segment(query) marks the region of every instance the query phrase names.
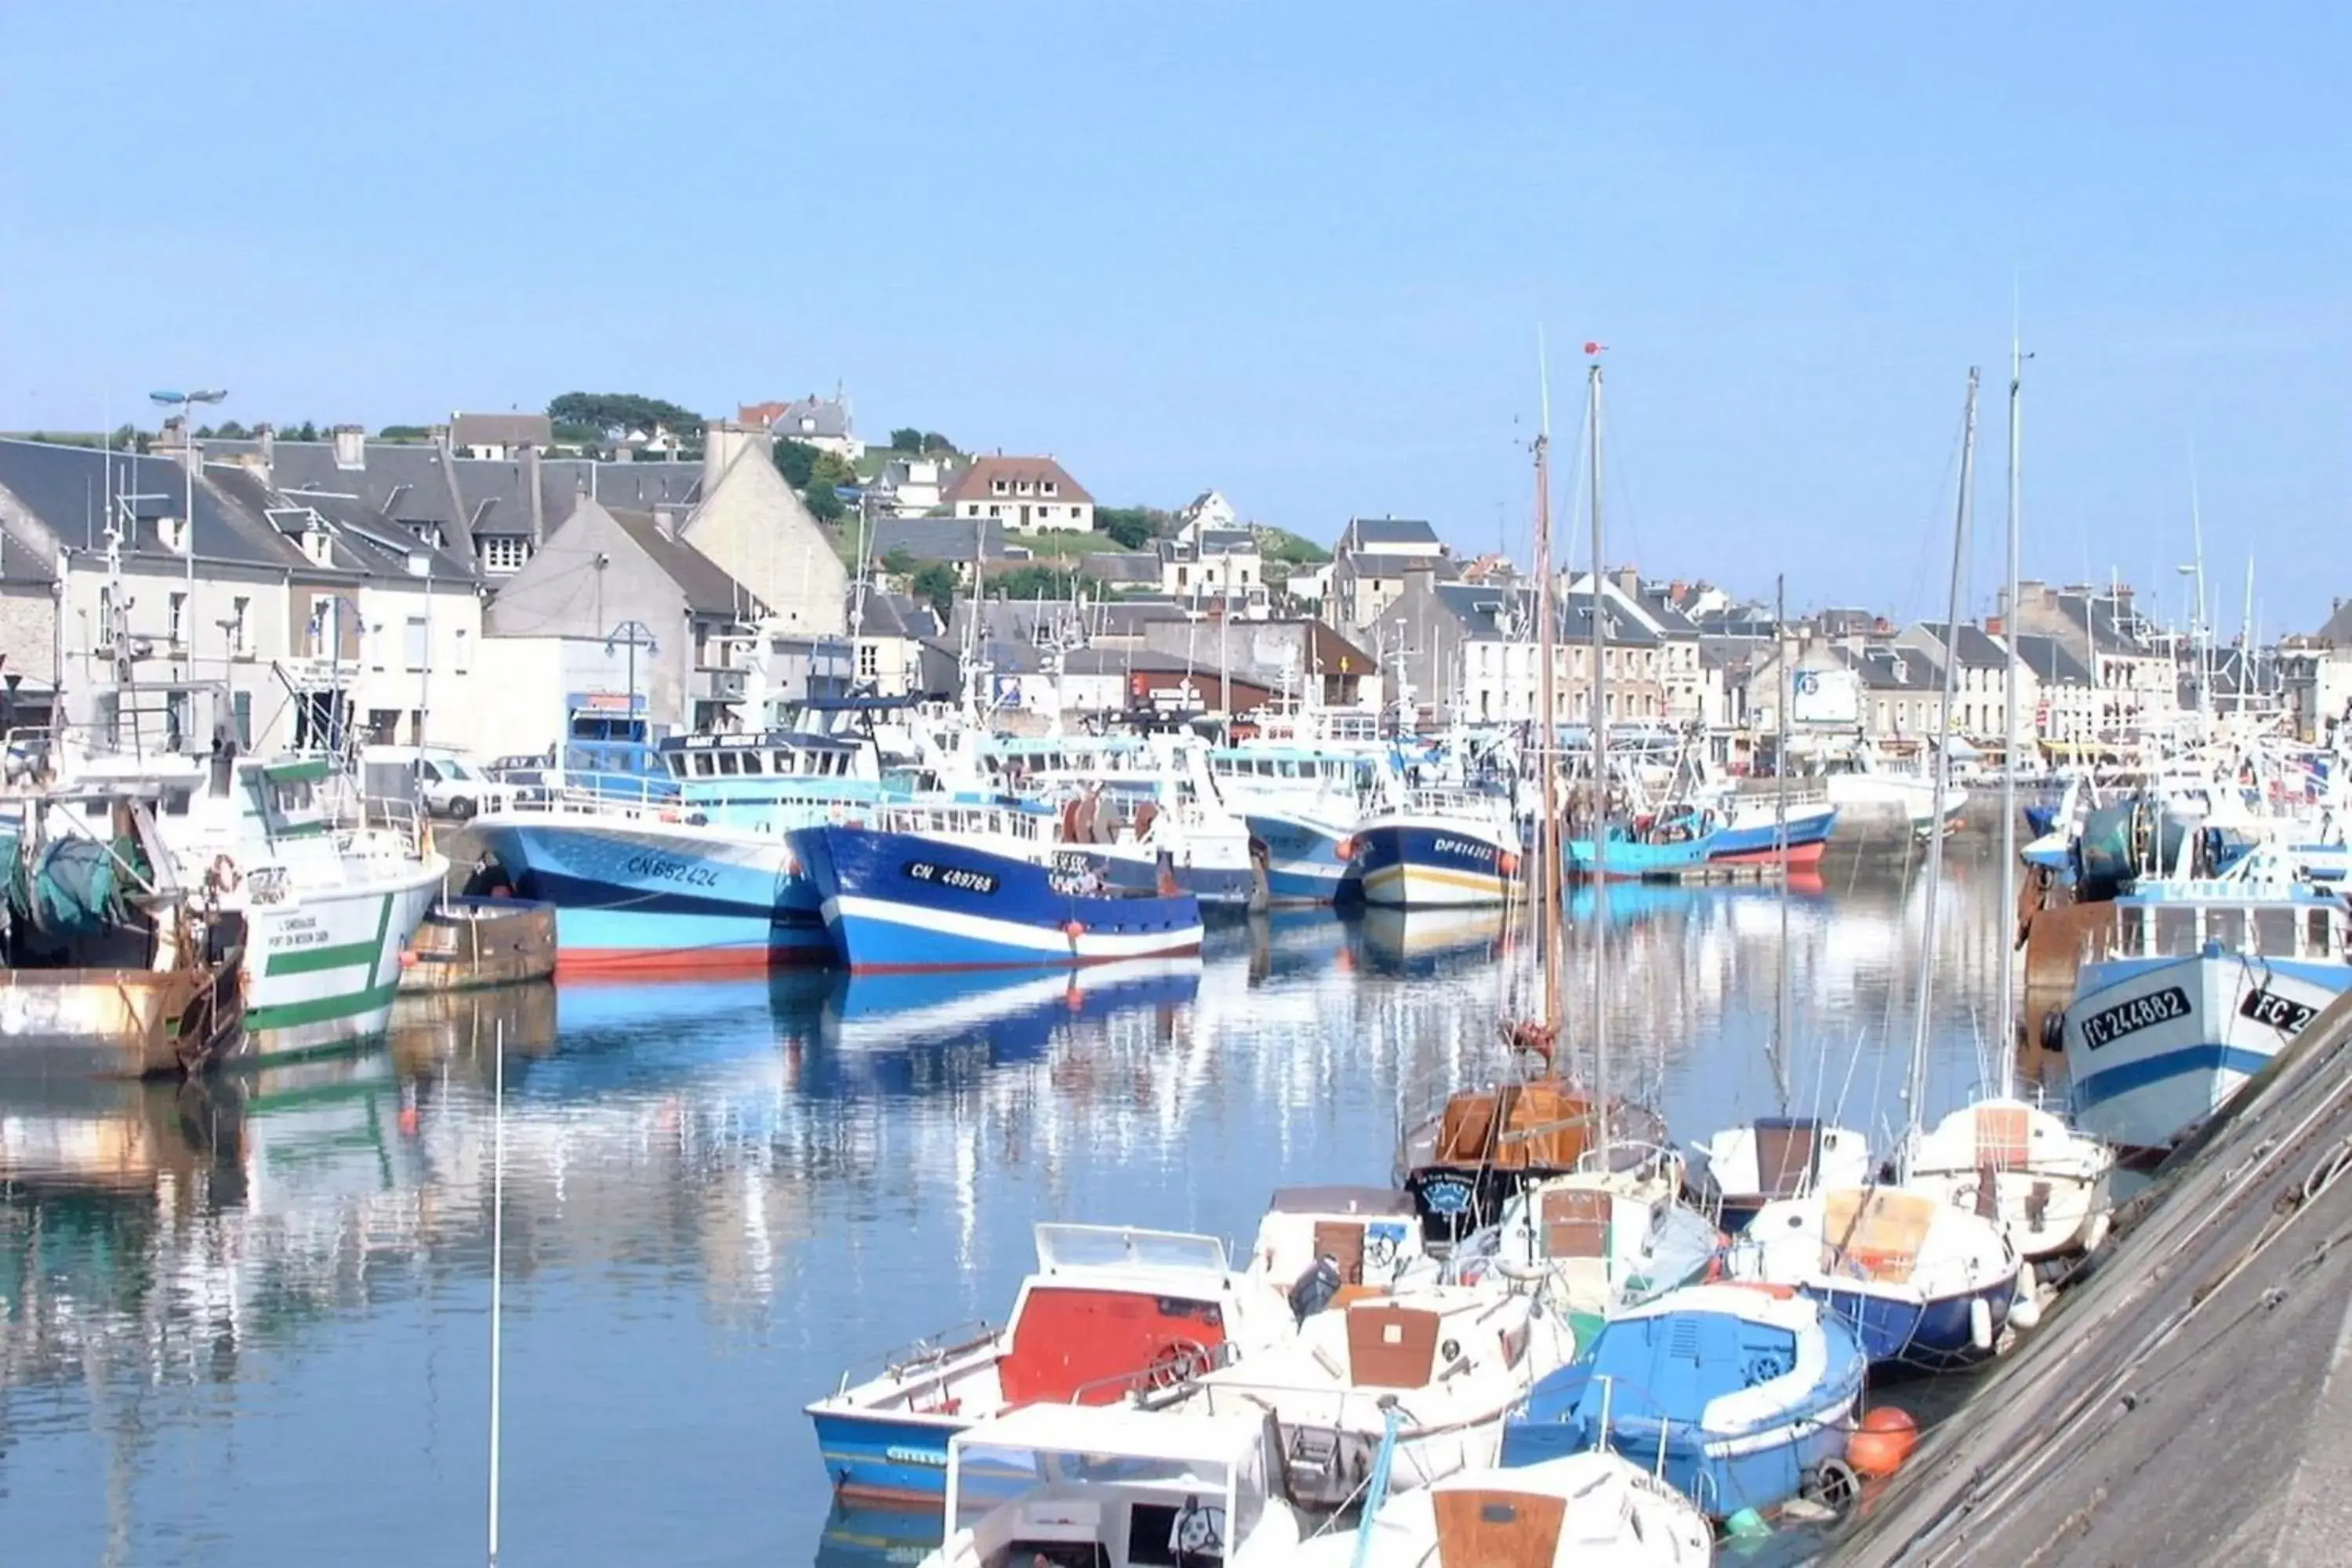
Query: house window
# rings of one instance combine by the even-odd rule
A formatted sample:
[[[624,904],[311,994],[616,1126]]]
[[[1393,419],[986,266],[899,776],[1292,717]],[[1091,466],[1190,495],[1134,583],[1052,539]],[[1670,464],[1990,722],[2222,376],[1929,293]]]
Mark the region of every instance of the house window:
[[[877,679],[879,672],[878,644],[866,642],[859,645],[857,650],[857,673],[860,679]]]
[[[992,504],[988,507],[987,515],[992,518],[1000,517],[1002,510],[1000,506]]]
[[[404,641],[405,654],[405,668],[412,673],[425,669],[429,653],[426,620],[420,616],[406,618]]]
[[[992,481],[992,493],[1002,496],[1009,493],[1008,482],[1002,479],[997,479]]]
[[[1057,481],[1047,479],[1039,482],[1039,492],[1043,495],[1051,497],[1058,494]]]
[[[233,600],[229,641],[232,658],[250,658],[252,654],[248,610],[250,602],[247,596],[236,596]]]
[[[521,569],[530,557],[530,540],[524,536],[495,535],[483,539],[482,559],[485,572],[509,574]]]
[[[437,550],[443,545],[443,536],[439,524],[428,521],[407,521],[402,526],[421,542]]]
[[[184,635],[187,595],[184,592],[173,592],[168,595],[166,640],[175,647],[183,644]]]

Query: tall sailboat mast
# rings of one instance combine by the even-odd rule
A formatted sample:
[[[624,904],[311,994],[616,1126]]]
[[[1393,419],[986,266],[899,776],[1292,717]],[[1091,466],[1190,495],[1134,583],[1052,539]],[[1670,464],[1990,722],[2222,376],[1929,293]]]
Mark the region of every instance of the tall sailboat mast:
[[[1925,897],[1915,1033],[1906,1093],[1908,1125],[1914,1134],[1919,1126],[1926,1076],[1927,1040],[1932,1006],[1934,969],[1949,770],[1949,734],[1958,662],[1956,650],[1948,646],[1938,707],[1932,766],[1932,826],[1923,876]],[[1973,366],[1969,374],[1947,619],[1948,630],[1957,626],[1973,503],[1975,444],[1980,373]],[[1903,1142],[1898,1184],[1907,1184],[1917,1137],[1906,1135]],[[1957,642],[1957,630],[1948,633]]]
[[[2020,546],[2021,518],[2021,346],[2013,329],[2010,387],[2005,581],[2002,629],[2007,656],[2004,673],[2003,777],[2001,789],[2000,894],[1998,917],[2001,935],[1997,973],[1996,1010],[2000,1039],[1999,1094],[2003,1100],[2014,1097],[2016,1047],[2013,931],[2018,900],[2018,850],[2016,841],[2020,686],[2016,623],[2020,595]],[[1955,625],[1950,633],[1955,646],[1959,634]]]
[[[1594,1103],[1597,1147],[1605,1150],[1610,1144],[1610,1079],[1607,1023],[1608,838],[1608,724],[1603,672],[1605,662],[1601,445],[1602,369],[1598,358],[1601,345],[1589,342],[1589,456],[1592,582],[1590,604],[1591,634],[1591,740],[1593,815],[1590,826],[1594,849],[1593,1002]]]
[[[1551,1031],[1556,1050],[1561,1038],[1564,952],[1563,858],[1559,836],[1556,658],[1556,590],[1552,569],[1549,460],[1549,409],[1548,364],[1539,331],[1540,426],[1535,443],[1536,504],[1535,525],[1538,669],[1538,755],[1542,801],[1533,847],[1537,871],[1536,887],[1543,955],[1540,1026]]]
[[[1788,1115],[1790,1096],[1787,1065],[1790,1021],[1790,975],[1788,855],[1789,714],[1792,686],[1785,615],[1785,574],[1776,576],[1775,626],[1778,673],[1776,710],[1775,805],[1775,852],[1781,862],[1778,900],[1779,939],[1774,1037],[1769,1058],[1780,1114]]]

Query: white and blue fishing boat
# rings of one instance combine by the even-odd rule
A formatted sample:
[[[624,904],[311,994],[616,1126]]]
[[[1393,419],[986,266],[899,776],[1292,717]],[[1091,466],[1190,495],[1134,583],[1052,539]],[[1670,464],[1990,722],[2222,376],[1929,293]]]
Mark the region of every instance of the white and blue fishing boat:
[[[1566,840],[1564,847],[1569,875],[1576,878],[1633,881],[1655,879],[1674,879],[1707,863],[1717,833],[1702,814],[1679,814],[1644,829],[1620,823],[1611,824],[1601,842],[1590,838]]]
[[[835,1392],[807,1405],[822,1459],[838,1494],[850,1498],[934,1501],[945,1489],[950,1438],[979,1422],[1034,1404],[1108,1405],[1140,1391],[1165,1387],[1296,1335],[1296,1317],[1282,1292],[1260,1279],[1231,1270],[1223,1241],[1213,1237],[1048,1223],[1035,1227],[1037,1268],[1023,1283],[1004,1326],[973,1325],[943,1331],[885,1357],[877,1367],[845,1371]]]
[[[871,751],[841,738],[798,734],[747,733],[674,738],[651,747],[609,742],[595,749],[655,764],[655,774],[614,766],[588,775],[558,773],[518,785],[512,797],[477,816],[472,824],[500,878],[519,894],[556,905],[560,973],[608,975],[736,972],[827,963],[835,958],[816,888],[786,841],[792,828],[866,810],[884,794]]]
[[[1680,1289],[1612,1318],[1585,1355],[1538,1382],[1522,1411],[1506,1422],[1501,1460],[1507,1468],[1606,1447],[1646,1466],[1714,1518],[1772,1508],[1817,1487],[1824,1467],[1842,1458],[1864,1386],[1868,1361],[1851,1326],[1839,1314],[1796,1292],[1715,1282]]]
[[[1203,934],[1198,900],[1174,886],[1172,872],[1164,867],[1162,890],[1145,894],[1114,887],[1087,855],[1058,847],[1055,814],[1041,808],[954,803],[879,806],[866,823],[826,824],[790,833],[791,850],[815,885],[824,922],[841,962],[855,973],[1064,966],[1197,952]]]
[[[1519,897],[1521,837],[1507,796],[1476,790],[1413,790],[1401,808],[1378,811],[1363,821],[1355,833],[1351,866],[1366,902],[1377,906],[1415,908],[1500,905]]]
[[[1208,760],[1220,790],[1244,820],[1264,869],[1269,901],[1279,905],[1350,902],[1361,893],[1354,861],[1354,834],[1389,772],[1381,756],[1359,744],[1345,749],[1253,743],[1214,750]]]
[[[2142,881],[2116,900],[2116,933],[2107,955],[2083,964],[2063,1021],[2063,1040],[2076,1122],[2084,1131],[2133,1154],[2159,1152],[2205,1121],[2332,1001],[2352,986],[2345,905],[2326,889],[2275,875],[2276,858],[2256,850],[2220,877]]]
[[[1205,910],[1244,912],[1262,900],[1248,825],[1224,802],[1202,746],[1189,736],[1163,734],[1063,735],[1026,738],[986,737],[971,749],[974,760],[1003,802],[1050,806],[1056,812],[1062,849],[1084,854],[1111,886],[1131,891],[1157,891],[1164,870]]]

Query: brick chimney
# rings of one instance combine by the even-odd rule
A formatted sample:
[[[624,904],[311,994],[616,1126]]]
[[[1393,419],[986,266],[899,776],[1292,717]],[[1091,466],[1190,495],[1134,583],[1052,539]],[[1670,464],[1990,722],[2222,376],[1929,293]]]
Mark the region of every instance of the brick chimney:
[[[1989,615],[1984,618],[1983,628],[1988,637],[1999,637],[2004,635],[2005,621],[2000,615]]]

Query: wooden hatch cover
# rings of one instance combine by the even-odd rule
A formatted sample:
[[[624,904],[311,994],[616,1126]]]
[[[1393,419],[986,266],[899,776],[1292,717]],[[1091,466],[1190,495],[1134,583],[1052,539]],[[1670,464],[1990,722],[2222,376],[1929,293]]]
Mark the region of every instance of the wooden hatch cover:
[[[1566,1172],[1575,1169],[1589,1145],[1591,1106],[1584,1097],[1570,1092],[1556,1079],[1535,1079],[1509,1089],[1504,1131],[1495,1163],[1505,1169],[1528,1168]]]
[[[1905,1283],[1910,1279],[1937,1206],[1934,1199],[1893,1188],[1876,1187],[1864,1190],[1849,1189],[1831,1192],[1823,1199],[1823,1236],[1826,1268],[1832,1272],[1856,1270],[1870,1279],[1887,1283]]]
[[[1361,1285],[1363,1280],[1364,1226],[1360,1221],[1318,1220],[1313,1226],[1313,1253],[1318,1259],[1330,1258],[1339,1270],[1342,1285]]]
[[[1459,1092],[1449,1099],[1444,1112],[1434,1157],[1439,1163],[1482,1165],[1493,1155],[1497,1117],[1496,1093],[1486,1089]]]
[[[1819,1122],[1809,1120],[1768,1120],[1759,1121],[1754,1129],[1759,1194],[1768,1199],[1788,1198],[1810,1189],[1817,1173]]]
[[[1551,1258],[1607,1258],[1612,1205],[1608,1193],[1591,1188],[1568,1187],[1546,1190],[1541,1198],[1543,1256]]]
[[[2030,1159],[2030,1117],[2025,1105],[1979,1105],[1973,1111],[1973,1127],[1978,1165],[1989,1165],[1997,1172],[2023,1168]]]
[[[1346,1311],[1350,1384],[1357,1387],[1420,1388],[1427,1385],[1434,1366],[1441,1319],[1437,1312],[1430,1310],[1367,1302],[1351,1305]]]
[[[1497,1489],[1464,1489],[1433,1491],[1441,1568],[1550,1568],[1556,1560],[1567,1502],[1559,1497]]]

